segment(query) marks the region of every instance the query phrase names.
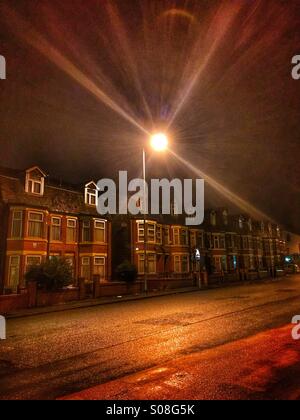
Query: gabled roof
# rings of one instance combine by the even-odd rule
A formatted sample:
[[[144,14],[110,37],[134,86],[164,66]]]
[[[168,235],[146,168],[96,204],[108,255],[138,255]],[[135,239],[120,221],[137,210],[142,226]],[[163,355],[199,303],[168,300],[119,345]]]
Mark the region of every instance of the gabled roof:
[[[85,183],[85,188],[92,186],[96,187],[94,188],[97,189],[97,183],[95,181],[92,181],[88,182],[86,185]]]
[[[27,174],[34,171],[38,171],[40,172],[42,176],[46,178],[47,176],[47,175],[40,167],[36,166],[32,167],[26,170],[26,174]]]

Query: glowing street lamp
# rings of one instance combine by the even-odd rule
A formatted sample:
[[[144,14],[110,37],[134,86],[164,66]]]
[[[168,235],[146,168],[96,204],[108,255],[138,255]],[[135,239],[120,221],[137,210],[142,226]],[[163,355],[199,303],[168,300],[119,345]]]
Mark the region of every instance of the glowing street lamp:
[[[162,133],[158,133],[151,136],[151,146],[153,150],[157,152],[161,152],[165,151],[168,147],[168,138],[166,134]]]
[[[147,256],[147,238],[146,215],[146,211],[147,205],[146,201],[147,197],[146,190],[146,152],[143,148],[143,168],[144,190],[144,209],[143,213],[144,217],[144,271],[144,290],[146,294],[148,292],[147,269],[148,271]],[[167,135],[163,133],[155,133],[150,138],[150,144],[152,149],[156,152],[163,152],[167,150],[169,143]]]

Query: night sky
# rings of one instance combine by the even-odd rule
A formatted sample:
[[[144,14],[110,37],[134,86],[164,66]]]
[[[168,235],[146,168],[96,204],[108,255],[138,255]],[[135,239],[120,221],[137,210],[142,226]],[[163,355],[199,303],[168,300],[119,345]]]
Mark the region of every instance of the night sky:
[[[21,169],[37,164],[53,176],[74,183],[105,177],[115,177],[118,170],[129,170],[132,177],[141,176],[141,148],[147,140],[147,132],[167,128],[172,140],[171,147],[176,154],[236,194],[293,231],[300,233],[300,82],[291,79],[292,57],[300,52],[300,0],[263,0],[257,1],[167,0],[0,0],[0,53],[7,59],[7,81],[0,81],[0,166]],[[173,155],[150,156],[149,175],[165,177],[183,176],[194,177],[194,173]],[[228,203],[219,193],[213,193],[207,186],[207,205],[219,205]]]

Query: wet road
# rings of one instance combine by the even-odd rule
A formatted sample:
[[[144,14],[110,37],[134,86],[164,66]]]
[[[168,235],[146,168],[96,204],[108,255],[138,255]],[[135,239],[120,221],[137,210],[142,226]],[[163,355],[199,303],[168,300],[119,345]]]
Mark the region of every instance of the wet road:
[[[0,342],[0,399],[53,399],[79,391],[185,356],[251,336],[266,330],[288,324],[294,315],[300,313],[300,275],[271,283],[233,287],[209,291],[168,296],[153,299],[122,303],[12,320],[8,320],[8,340]]]

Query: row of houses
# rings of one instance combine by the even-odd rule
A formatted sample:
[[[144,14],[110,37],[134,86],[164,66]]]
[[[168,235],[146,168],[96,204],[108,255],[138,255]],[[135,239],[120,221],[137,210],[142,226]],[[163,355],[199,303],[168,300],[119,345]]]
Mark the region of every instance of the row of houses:
[[[210,274],[235,272],[239,270],[270,270],[283,265],[284,257],[288,253],[287,235],[281,228],[267,221],[258,222],[245,215],[231,216],[226,209],[207,210],[204,224],[198,228],[190,228],[183,225],[179,216],[161,217],[147,220],[145,225],[144,220],[122,216],[104,219],[97,212],[97,191],[95,182],[91,181],[80,188],[65,185],[61,182],[53,181],[40,167],[34,167],[24,171],[18,171],[7,169],[0,169],[0,291],[14,290],[24,286],[24,276],[29,267],[40,264],[46,258],[61,257],[67,258],[72,267],[75,283],[80,277],[90,282],[94,275],[99,275],[102,280],[108,282],[115,280],[115,268],[127,259],[137,266],[139,275],[143,275],[146,267],[149,276],[191,275],[200,270],[205,270]]]

